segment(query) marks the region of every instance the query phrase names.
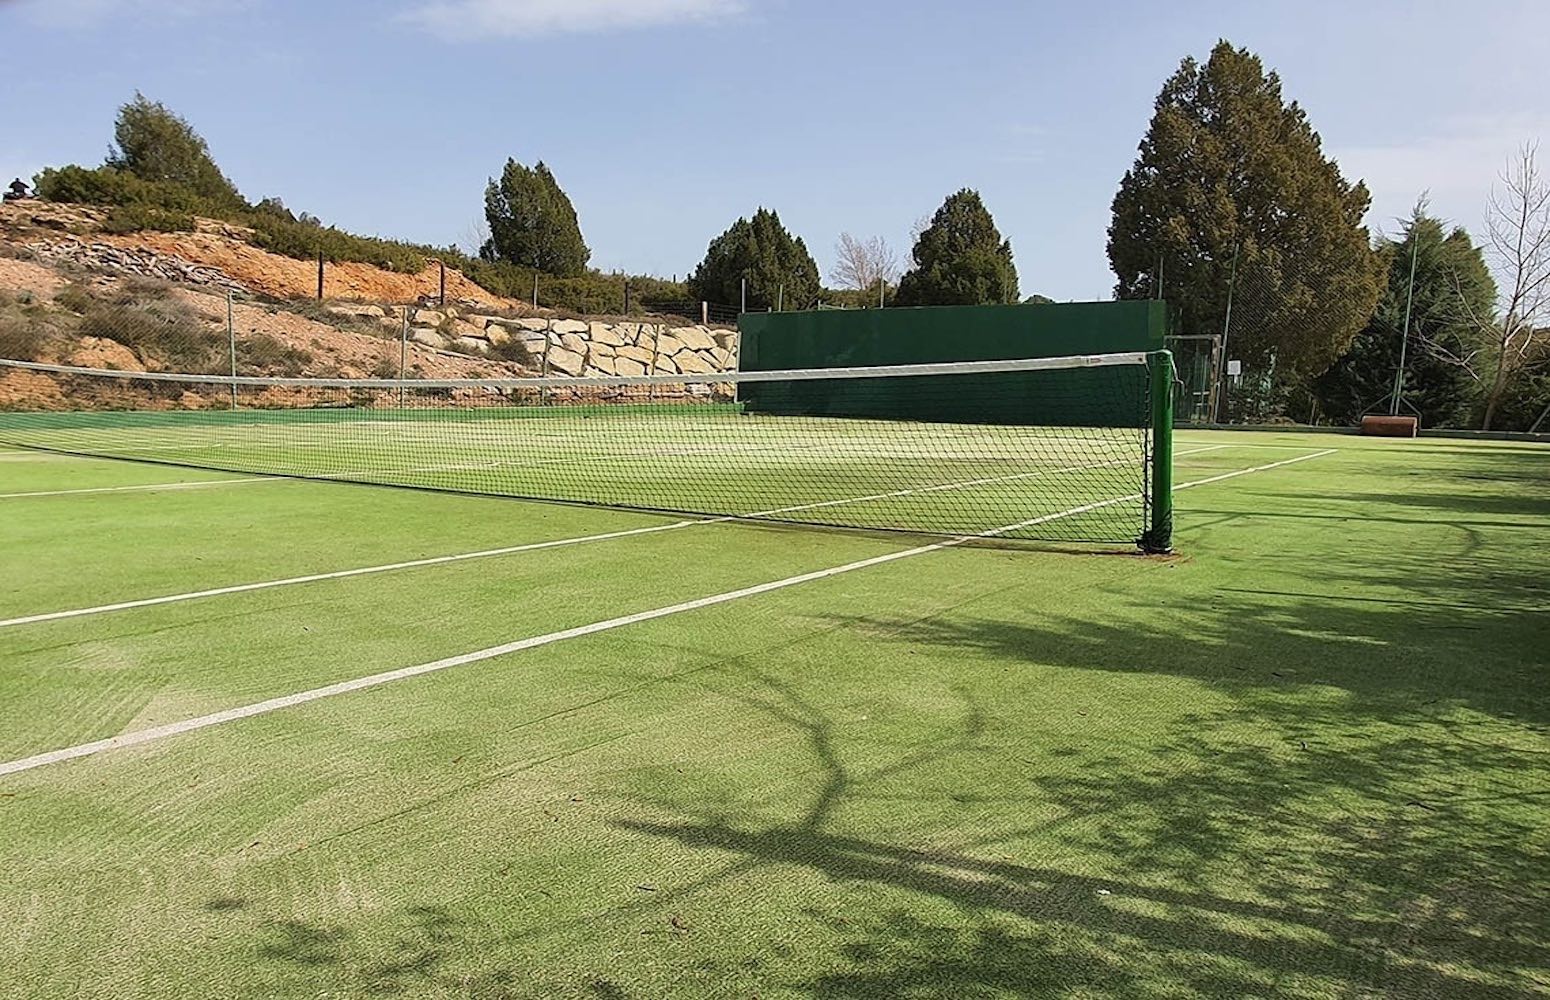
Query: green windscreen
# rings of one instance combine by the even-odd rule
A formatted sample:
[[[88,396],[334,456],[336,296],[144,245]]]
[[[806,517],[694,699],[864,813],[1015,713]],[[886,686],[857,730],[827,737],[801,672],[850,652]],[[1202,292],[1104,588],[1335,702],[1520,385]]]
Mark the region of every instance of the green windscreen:
[[[739,368],[749,371],[980,361],[1154,351],[1162,348],[1167,331],[1167,309],[1162,301],[1135,301],[998,306],[904,308],[745,314],[740,321]],[[741,387],[740,401],[754,412],[976,423],[990,415],[999,422],[1033,426],[1137,426],[1145,415],[1115,408],[1107,383],[1114,373],[1076,370],[1058,373],[1027,372],[992,383],[965,379],[955,397],[921,394],[911,378],[895,380],[885,394],[841,383],[800,384],[756,383]]]

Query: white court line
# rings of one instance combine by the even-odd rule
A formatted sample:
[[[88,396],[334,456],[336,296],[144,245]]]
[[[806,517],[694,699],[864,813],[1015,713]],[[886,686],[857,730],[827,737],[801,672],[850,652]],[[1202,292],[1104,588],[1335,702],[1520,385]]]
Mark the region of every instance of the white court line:
[[[1303,444],[1273,443],[1262,443],[1247,440],[1230,445],[1234,447],[1252,449],[1287,450],[1294,450],[1305,451],[1317,445]],[[1203,444],[1207,442],[1197,440],[1193,441],[1175,438],[1175,445],[1186,445]]]
[[[106,487],[8,493],[0,494],[0,499],[11,499],[89,494],[188,489],[211,486],[279,481],[288,477],[267,476],[269,477],[248,477],[237,479],[194,481],[175,483],[149,484]]]
[[[502,548],[424,558],[415,560],[215,588],[201,591],[142,599],[92,607],[44,613],[4,620],[0,620],[0,628],[180,602],[229,594],[241,593],[292,585],[331,580],[517,553],[671,530],[705,522],[693,519],[599,534],[530,543]]]
[[[844,504],[859,503],[920,493],[983,485],[1040,475],[1056,475],[1122,463],[1118,461],[1096,465],[1076,466],[1053,470],[1039,470],[996,478],[971,480],[882,494],[779,508],[743,515],[683,520],[667,524],[477,551],[265,581],[256,582],[81,608],[42,613],[0,620],[0,628],[24,625],[182,602],[218,596],[416,568],[646,534],[705,524],[720,523],[747,518],[758,518]],[[1208,447],[1175,453],[1180,456],[1222,449],[1232,445],[1215,445]]]
[[[126,748],[343,694],[348,693],[648,621],[729,602],[1002,535],[1024,528],[1135,499],[1138,494],[1092,503],[989,530],[730,591],[519,640],[426,663],[362,677],[185,720],[1,763],[0,777],[111,750]],[[1324,451],[1177,485],[1177,491],[1330,455],[1335,449]]]

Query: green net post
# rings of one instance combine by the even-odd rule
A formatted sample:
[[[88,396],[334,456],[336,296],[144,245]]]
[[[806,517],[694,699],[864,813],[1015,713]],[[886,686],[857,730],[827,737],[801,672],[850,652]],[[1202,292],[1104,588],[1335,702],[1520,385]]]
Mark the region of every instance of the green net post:
[[[1173,359],[1170,351],[1160,351],[1148,355],[1151,379],[1150,396],[1150,414],[1152,437],[1150,484],[1149,522],[1141,540],[1141,546],[1147,553],[1167,553],[1172,551],[1171,539],[1173,515],[1172,495],[1173,489]]]

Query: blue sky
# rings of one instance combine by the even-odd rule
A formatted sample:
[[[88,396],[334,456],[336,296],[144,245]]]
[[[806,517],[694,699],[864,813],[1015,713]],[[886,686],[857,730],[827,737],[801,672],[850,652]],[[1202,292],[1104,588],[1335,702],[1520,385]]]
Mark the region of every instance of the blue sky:
[[[906,254],[911,224],[962,185],[978,188],[1015,249],[1023,290],[1065,299],[1107,298],[1113,284],[1103,249],[1111,199],[1144,131],[1158,87],[1187,53],[1203,57],[1219,36],[1253,49],[1282,74],[1287,95],[1301,101],[1348,177],[1364,177],[1375,194],[1370,224],[1388,230],[1425,189],[1437,214],[1475,230],[1496,173],[1519,144],[1550,133],[1540,46],[1550,32],[1550,4],[1540,0],[1366,0],[1111,2],[826,0],[0,0],[0,33],[8,63],[0,75],[0,175],[28,177],[44,165],[101,162],[116,108],[138,89],[180,111],[207,139],[219,163],[250,198],[272,195],[348,229],[441,244],[464,241],[481,211],[482,186],[507,158],[547,161],[575,202],[597,267],[682,276],[730,221],[766,204],[804,239],[827,274],[838,234],[880,235]]]

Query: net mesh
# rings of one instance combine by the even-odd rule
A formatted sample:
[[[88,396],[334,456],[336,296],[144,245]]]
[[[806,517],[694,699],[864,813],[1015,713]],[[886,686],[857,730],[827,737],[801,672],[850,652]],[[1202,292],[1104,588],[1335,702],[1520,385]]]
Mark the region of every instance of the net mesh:
[[[1139,354],[1025,361],[632,378],[457,380],[350,380],[218,377],[109,371],[0,361],[0,377],[11,384],[0,406],[0,442],[13,446],[246,473],[371,483],[696,515],[956,536],[977,535],[1064,541],[1135,542],[1145,530],[1151,437],[1148,358]]]

